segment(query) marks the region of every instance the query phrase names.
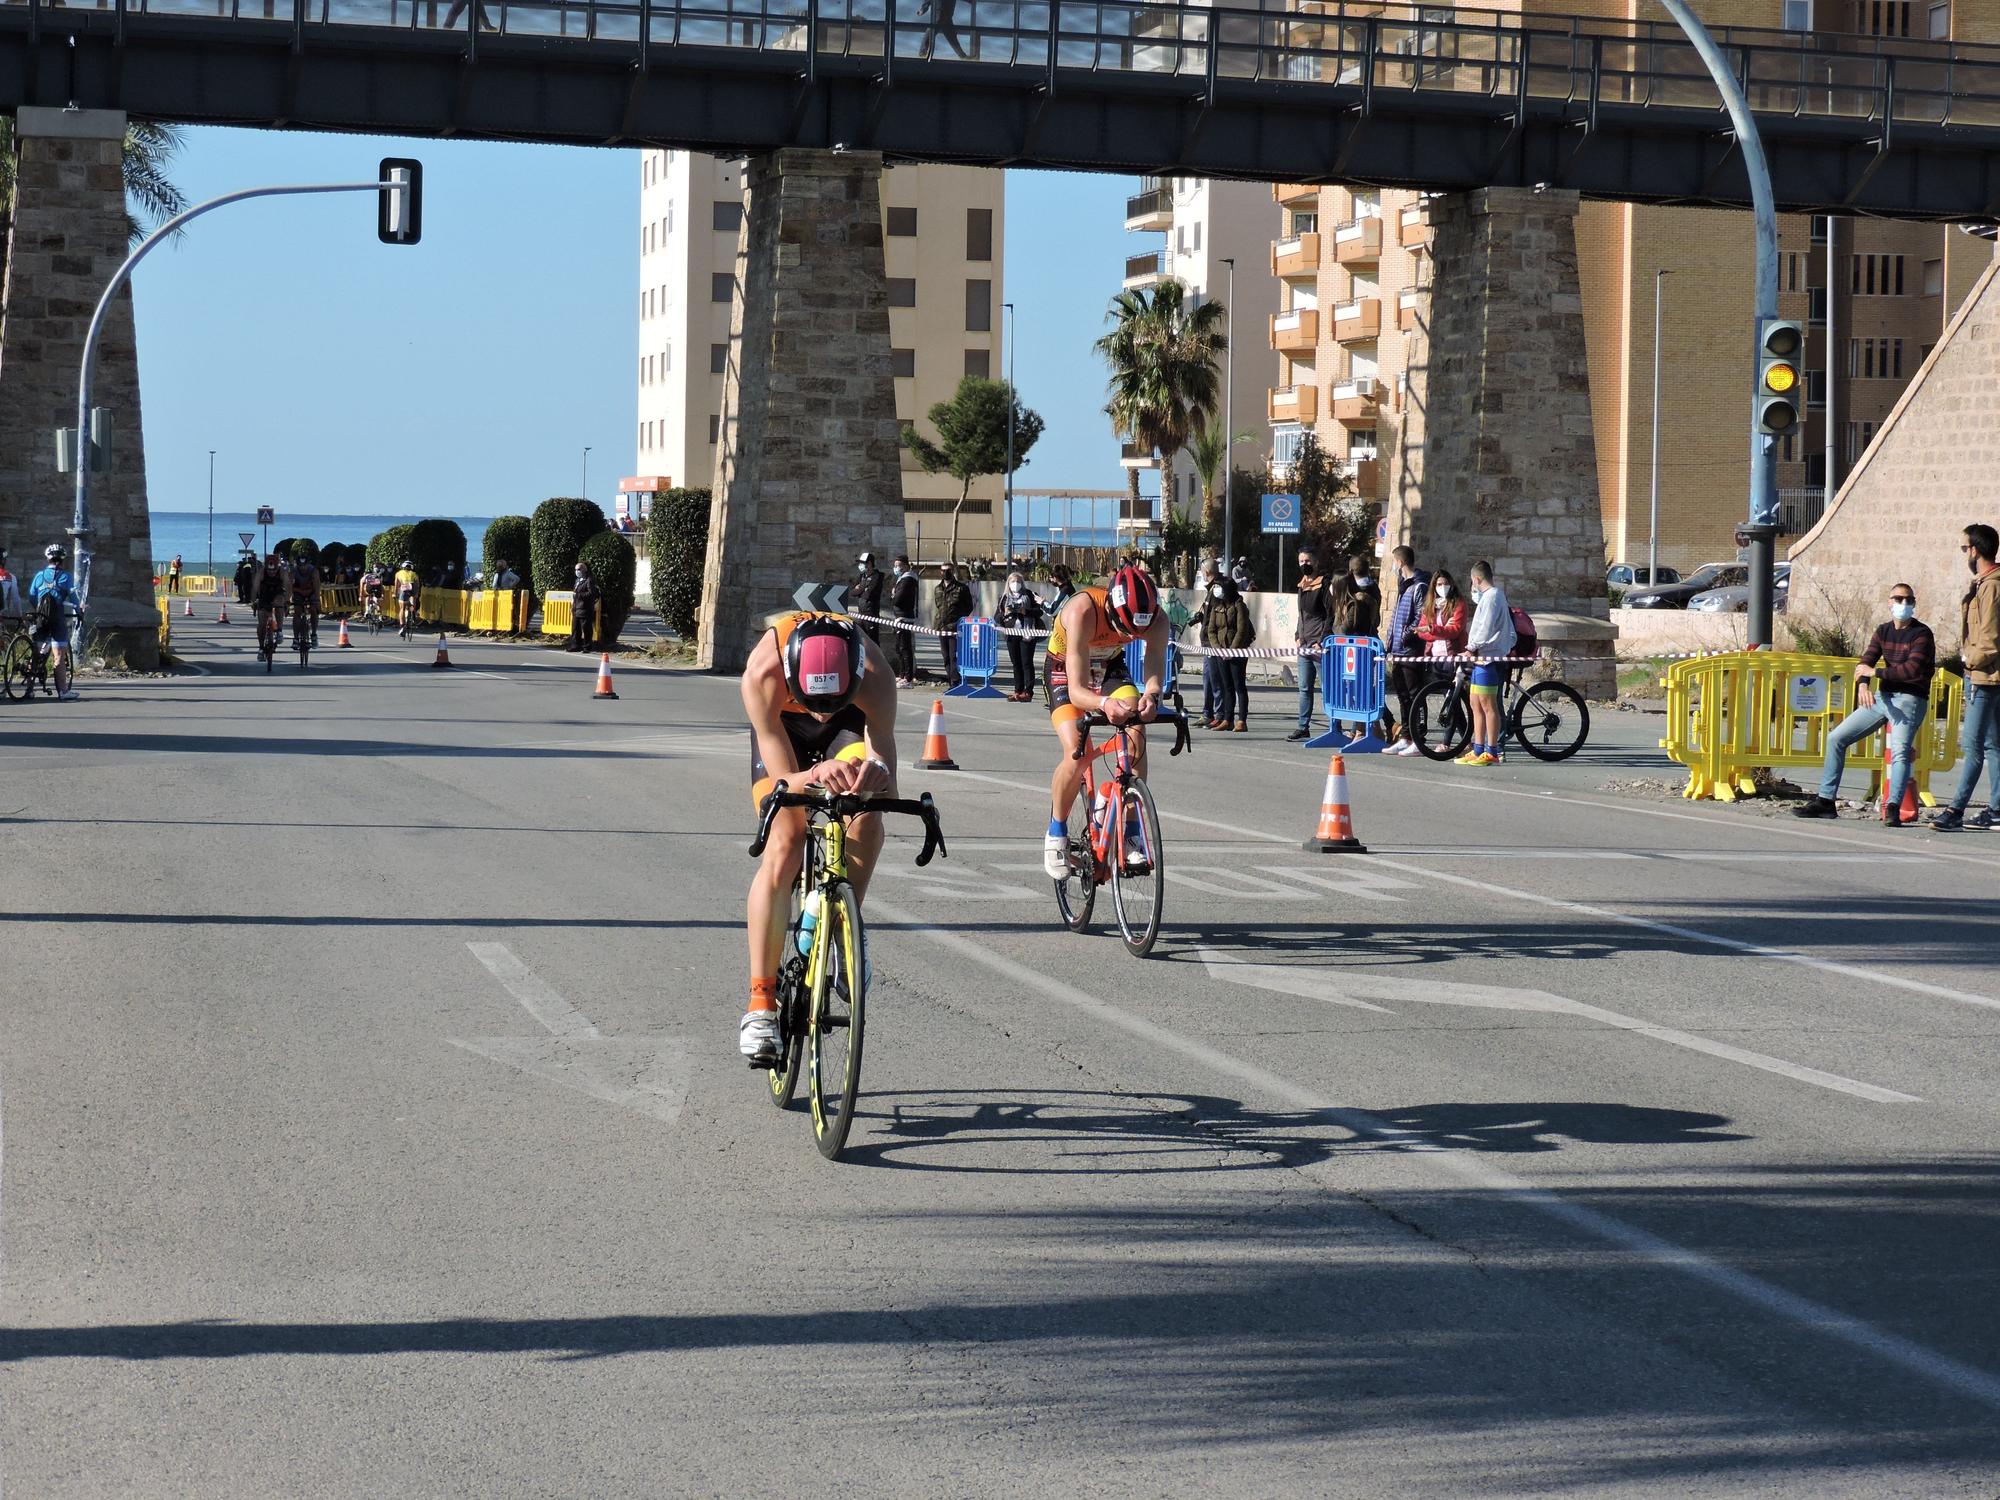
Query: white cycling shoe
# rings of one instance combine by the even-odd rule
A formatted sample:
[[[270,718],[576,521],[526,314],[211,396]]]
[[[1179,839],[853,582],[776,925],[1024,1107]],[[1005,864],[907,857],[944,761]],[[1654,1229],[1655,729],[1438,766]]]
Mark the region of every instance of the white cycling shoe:
[[[1044,855],[1044,872],[1054,881],[1061,882],[1069,877],[1067,837],[1050,834],[1045,836]]]
[[[781,1049],[781,1040],[778,1011],[750,1011],[742,1017],[739,1028],[739,1050],[752,1066],[762,1067],[773,1065],[778,1061]]]

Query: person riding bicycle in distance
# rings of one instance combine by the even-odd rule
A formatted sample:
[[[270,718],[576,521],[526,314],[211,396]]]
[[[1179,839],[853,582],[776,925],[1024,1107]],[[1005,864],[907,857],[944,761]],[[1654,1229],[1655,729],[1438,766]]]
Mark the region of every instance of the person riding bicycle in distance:
[[[317,646],[317,629],[320,605],[319,600],[320,574],[315,560],[309,555],[302,554],[294,558],[292,566],[292,593],[294,607],[304,609],[307,619],[308,637],[312,646]]]
[[[816,786],[833,793],[894,797],[896,683],[882,650],[846,615],[803,611],[779,615],[752,651],[740,684],[752,739],[752,802],[757,807],[780,779],[791,792]],[[792,888],[799,874],[807,825],[806,811],[789,807],[777,815],[747,897],[750,999],[739,1028],[739,1049],[756,1067],[777,1063],[780,1045],[777,986]],[[848,821],[846,850],[856,901],[863,900],[884,839],[881,815],[867,812]]]
[[[420,596],[420,581],[411,561],[405,557],[394,576],[399,624],[406,606],[410,609],[412,619]]]
[[[1064,749],[1051,781],[1052,814],[1045,842],[1045,870],[1054,881],[1067,878],[1067,821],[1090,767],[1075,757],[1087,734],[1086,715],[1101,711],[1112,725],[1152,723],[1161,705],[1169,628],[1156,585],[1144,570],[1130,565],[1118,569],[1107,586],[1081,588],[1062,605],[1051,631],[1044,667],[1053,726]],[[1125,655],[1127,645],[1136,638],[1145,640],[1143,688],[1130,682]],[[1128,822],[1125,855],[1128,863],[1143,864],[1146,858],[1135,821]],[[1134,736],[1133,767],[1141,779],[1146,775],[1147,751],[1142,731]]]

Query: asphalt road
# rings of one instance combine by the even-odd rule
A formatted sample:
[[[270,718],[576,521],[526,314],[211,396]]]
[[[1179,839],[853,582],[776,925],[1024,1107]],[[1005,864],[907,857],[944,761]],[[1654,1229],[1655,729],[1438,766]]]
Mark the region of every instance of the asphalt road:
[[[427,669],[434,645],[364,644],[264,675],[245,628],[177,622],[176,642],[209,676],[90,683],[76,704],[0,705],[0,860],[9,872],[0,1027],[0,1472],[9,1496],[698,1496],[833,1490],[863,1496],[2000,1496],[2000,1252],[1995,1187],[2000,839],[1824,824],[1619,796],[1605,784],[1655,774],[1657,720],[1610,715],[1576,763],[1491,771],[1358,759],[1349,771],[1365,857],[1306,855],[1325,759],[1281,742],[1289,715],[1260,694],[1255,728],[1154,768],[1169,846],[1168,929],[1153,960],[1060,929],[1037,863],[1052,742],[1041,712],[997,702],[953,707],[954,772],[904,774],[942,805],[953,857],[919,872],[900,833],[868,904],[875,965],[864,1104],[848,1162],[829,1165],[738,1059],[748,754],[733,682],[622,669],[617,702],[593,701],[590,664],[542,650],[456,641],[450,673]],[[910,695],[901,753],[915,760],[930,698]]]

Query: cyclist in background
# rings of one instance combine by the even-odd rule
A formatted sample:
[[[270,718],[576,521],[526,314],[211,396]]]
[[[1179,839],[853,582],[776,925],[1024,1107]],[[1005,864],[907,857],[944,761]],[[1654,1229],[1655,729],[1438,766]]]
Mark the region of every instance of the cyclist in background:
[[[1076,592],[1060,608],[1050,635],[1044,669],[1054,727],[1064,749],[1051,781],[1052,815],[1045,841],[1045,872],[1059,882],[1067,876],[1067,820],[1090,767],[1075,758],[1088,730],[1083,718],[1100,710],[1113,725],[1153,722],[1161,706],[1169,627],[1155,584],[1145,570],[1129,565],[1118,569],[1107,587],[1088,587]],[[1134,638],[1146,641],[1143,690],[1130,682],[1124,649]],[[1128,822],[1125,855],[1129,864],[1143,864],[1146,856],[1136,822]],[[1134,736],[1133,765],[1141,779],[1147,774],[1144,732]]]
[[[282,611],[289,600],[291,588],[290,579],[276,553],[266,554],[262,569],[253,586],[252,593],[257,616],[260,647],[268,632],[276,633],[282,630]]]
[[[309,639],[312,646],[317,647],[317,630],[320,602],[319,596],[320,576],[316,562],[309,556],[299,556],[294,560],[291,579],[291,592],[294,609],[303,608],[307,614]]]
[[[845,615],[807,611],[779,615],[750,655],[742,680],[742,697],[752,731],[752,806],[759,805],[778,779],[792,791],[817,785],[832,793],[894,796],[896,683],[883,651]],[[746,902],[751,995],[739,1029],[739,1050],[756,1067],[777,1062],[779,1047],[777,981],[789,912],[789,893],[799,874],[806,827],[805,811],[787,808],[776,817]],[[848,825],[847,853],[857,903],[863,899],[884,838],[880,814],[857,815]]]
[[[380,615],[380,607],[384,592],[384,584],[378,569],[371,567],[362,577],[359,587],[365,614]]]
[[[67,552],[60,544],[52,544],[44,550],[45,567],[32,578],[29,587],[29,601],[37,616],[31,635],[32,644],[49,652],[52,667],[62,662],[68,641],[68,618],[71,611],[81,618],[82,606],[67,568]],[[73,689],[59,694],[59,700],[68,701],[78,697]]]
[[[399,625],[414,626],[418,617],[417,612],[419,599],[420,581],[411,561],[405,558],[394,576]]]

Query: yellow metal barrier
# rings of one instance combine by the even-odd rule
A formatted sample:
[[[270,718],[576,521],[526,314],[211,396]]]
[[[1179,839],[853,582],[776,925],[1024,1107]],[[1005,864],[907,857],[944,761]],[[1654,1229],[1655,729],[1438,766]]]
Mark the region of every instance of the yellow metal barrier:
[[[170,603],[164,596],[157,601],[161,617],[158,633],[158,646],[163,651],[170,649],[171,621],[171,612]]]
[[[321,615],[326,616],[358,613],[360,609],[360,587],[353,585],[322,585],[319,590]]]
[[[419,602],[420,614],[425,621],[432,624],[465,626],[466,622],[466,595],[465,591],[423,587],[420,591]]]
[[[1782,767],[1819,767],[1823,762],[1828,740],[1853,703],[1855,660],[1792,652],[1733,652],[1674,663],[1663,682],[1667,692],[1667,735],[1659,742],[1670,758],[1689,769],[1685,798],[1731,801],[1755,791],[1754,771]],[[1963,679],[1941,671],[1933,680],[1930,710],[1913,746],[1913,777],[1922,802],[1934,806],[1930,777],[1955,765],[1963,703]],[[1849,757],[1863,756],[1879,783],[1885,731],[1878,731],[1854,747]]]
[[[468,629],[502,632],[517,630],[516,618],[520,593],[515,590],[477,590],[467,595],[466,622]]]
[[[568,636],[571,630],[572,596],[568,591],[550,593],[543,596],[541,632],[546,635]]]

